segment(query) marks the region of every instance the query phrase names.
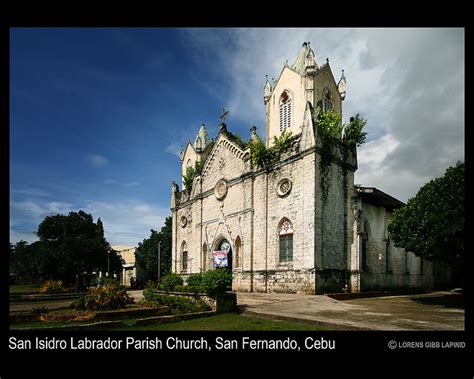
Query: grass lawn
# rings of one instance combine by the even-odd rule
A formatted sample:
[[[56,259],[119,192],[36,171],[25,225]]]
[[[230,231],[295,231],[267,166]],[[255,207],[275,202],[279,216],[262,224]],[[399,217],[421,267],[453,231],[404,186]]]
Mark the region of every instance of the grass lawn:
[[[197,331],[240,331],[263,330],[279,330],[283,331],[304,330],[330,330],[332,329],[308,324],[266,319],[257,317],[245,316],[233,313],[226,313],[213,316],[189,320],[160,324],[154,324],[139,326],[135,325],[137,318],[122,318],[122,326],[106,328],[102,329],[104,330],[141,331],[139,330],[176,331],[182,330]],[[26,328],[36,328],[40,329],[49,327],[67,325],[69,326],[88,323],[92,321],[72,322],[38,322],[15,324],[10,325],[15,329]]]
[[[282,330],[286,331],[295,330],[330,330],[329,328],[313,325],[301,323],[273,320],[249,316],[245,316],[233,313],[226,313],[213,316],[164,324],[153,324],[141,326],[132,325],[115,328],[112,330],[151,330],[176,331],[180,330],[201,331],[207,330],[212,331],[237,331],[260,330]]]
[[[35,285],[10,285],[10,293],[14,294],[17,293],[35,293],[39,292],[39,286]]]

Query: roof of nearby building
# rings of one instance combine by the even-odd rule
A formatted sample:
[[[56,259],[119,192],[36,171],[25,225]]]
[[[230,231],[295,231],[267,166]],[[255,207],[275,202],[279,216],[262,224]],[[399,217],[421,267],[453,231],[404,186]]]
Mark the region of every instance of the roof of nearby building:
[[[124,251],[129,250],[135,249],[135,247],[133,246],[117,245],[113,246],[112,245],[112,250],[113,249],[120,252]]]
[[[401,201],[374,187],[370,187],[358,186],[356,184],[355,189],[356,191],[362,199],[364,201],[375,206],[384,207],[390,211],[392,211],[406,204]]]

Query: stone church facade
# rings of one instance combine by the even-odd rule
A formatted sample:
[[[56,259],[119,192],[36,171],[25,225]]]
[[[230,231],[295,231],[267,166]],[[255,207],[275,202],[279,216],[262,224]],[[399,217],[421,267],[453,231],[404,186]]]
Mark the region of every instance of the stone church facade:
[[[172,271],[185,276],[214,268],[213,252],[227,250],[229,259],[228,263],[233,275],[233,290],[242,291],[302,293],[310,294],[347,291],[353,292],[388,289],[417,288],[432,288],[436,283],[447,278],[444,271],[408,252],[394,247],[387,232],[387,225],[394,210],[404,203],[375,188],[354,185],[354,174],[357,169],[357,152],[355,147],[347,149],[343,144],[332,149],[332,158],[326,173],[321,172],[321,140],[314,125],[319,110],[331,108],[341,114],[346,91],[346,80],[343,72],[339,82],[335,81],[328,61],[319,67],[309,43],[304,43],[293,65],[285,64],[278,79],[271,84],[267,81],[264,87],[264,100],[266,112],[266,147],[272,146],[274,137],[286,130],[291,131],[293,138],[290,149],[267,167],[252,165],[248,146],[228,130],[224,120],[214,141],[210,139],[203,124],[194,142],[190,141],[181,153],[182,175],[186,174],[186,168],[200,162],[203,166],[201,174],[195,177],[190,189],[180,190],[175,182],[172,187],[171,204],[173,222],[172,251]],[[256,139],[256,128],[252,126],[250,138]]]

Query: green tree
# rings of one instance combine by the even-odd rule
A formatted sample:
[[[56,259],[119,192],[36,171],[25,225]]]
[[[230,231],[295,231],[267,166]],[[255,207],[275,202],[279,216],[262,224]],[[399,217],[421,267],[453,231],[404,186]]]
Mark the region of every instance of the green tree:
[[[186,168],[186,173],[183,177],[184,186],[186,190],[190,191],[195,177],[201,175],[204,163],[203,161],[196,161],[194,167],[190,166]]]
[[[461,281],[463,275],[464,253],[464,225],[465,221],[464,204],[465,191],[464,186],[464,162],[459,162],[453,167],[449,167],[443,176],[432,180],[420,188],[416,196],[408,200],[407,204],[395,211],[387,229],[395,245],[413,253],[418,256],[431,261],[435,260],[449,265],[453,270],[454,277]]]
[[[150,236],[139,243],[135,253],[136,263],[143,269],[149,272],[152,278],[157,278],[158,248],[159,243],[161,240],[160,255],[160,278],[171,272],[172,225],[172,217],[166,217],[164,225],[159,233],[152,229]]]
[[[10,243],[10,271],[16,275],[23,282],[30,282],[32,277],[36,276],[38,273],[37,260],[33,252],[33,247],[23,240],[20,240],[14,245]]]
[[[96,225],[91,215],[81,210],[77,212],[70,212],[68,216],[59,214],[47,217],[39,224],[37,234],[40,239],[36,244],[35,249],[39,259],[39,271],[45,275],[57,279],[61,279],[68,283],[73,283],[77,275],[85,272],[106,271],[109,266],[111,272],[120,272],[122,268],[121,258],[110,247],[104,236],[103,224],[100,219]]]
[[[351,117],[350,122],[344,126],[344,137],[343,141],[351,146],[357,145],[359,148],[366,140],[367,133],[362,131],[366,124],[368,120],[362,119],[358,113],[355,118]]]
[[[254,166],[260,166],[265,167],[267,163],[270,156],[271,152],[267,147],[259,135],[255,139],[251,139],[248,144],[250,151],[250,157],[251,161]]]
[[[317,119],[316,126],[318,133],[324,141],[322,142],[331,142],[340,140],[343,127],[342,120],[342,116],[330,108],[329,110],[325,111],[319,111]]]

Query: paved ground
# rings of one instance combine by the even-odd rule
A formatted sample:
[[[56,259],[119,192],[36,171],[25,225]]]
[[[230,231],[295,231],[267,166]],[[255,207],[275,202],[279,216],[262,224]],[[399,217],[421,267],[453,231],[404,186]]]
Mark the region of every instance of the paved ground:
[[[259,315],[279,319],[298,320],[331,326],[339,329],[386,330],[464,330],[464,309],[462,295],[454,292],[435,292],[428,294],[396,296],[358,299],[343,301],[335,300],[326,296],[316,295],[273,294],[251,293],[237,293],[238,304],[244,310],[244,314]]]
[[[427,294],[368,298],[340,301],[321,295],[311,295],[246,293],[238,292],[237,297],[238,306],[247,314],[289,320],[309,322],[345,330],[464,330],[464,308],[462,295],[454,292],[435,292]],[[72,300],[58,300],[46,302],[23,302],[10,304],[10,311],[25,311],[43,307],[50,308],[68,307]],[[143,298],[142,290],[127,291],[137,302]]]

